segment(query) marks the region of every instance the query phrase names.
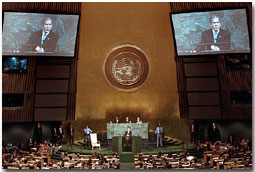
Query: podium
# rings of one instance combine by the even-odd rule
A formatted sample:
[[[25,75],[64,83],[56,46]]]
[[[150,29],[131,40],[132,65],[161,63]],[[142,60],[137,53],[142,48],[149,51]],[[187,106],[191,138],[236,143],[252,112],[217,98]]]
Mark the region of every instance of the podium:
[[[132,136],[132,153],[140,153],[141,151],[142,138],[139,136]]]
[[[117,152],[118,154],[122,153],[123,149],[122,147],[123,145],[123,137],[121,136],[113,136],[112,139],[112,151]],[[132,153],[140,153],[141,151],[142,138],[139,136],[132,136]]]
[[[122,136],[113,136],[112,139],[112,151],[119,153],[118,154],[122,153]]]

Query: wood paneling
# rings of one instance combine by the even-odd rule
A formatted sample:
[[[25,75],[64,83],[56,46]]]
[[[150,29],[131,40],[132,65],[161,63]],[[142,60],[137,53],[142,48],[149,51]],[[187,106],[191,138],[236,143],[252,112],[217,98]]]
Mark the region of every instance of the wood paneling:
[[[184,69],[183,59],[181,58],[176,58],[176,62],[177,78],[178,83],[179,99],[180,117],[182,118],[186,118],[186,120],[189,116],[188,107],[188,103],[187,90],[185,74]]]
[[[214,107],[210,106],[205,106],[201,107],[201,106],[199,107],[189,107],[189,114],[190,112],[189,117],[191,119],[221,119],[221,108],[218,106]]]
[[[35,108],[34,115],[34,121],[62,121],[66,120],[66,116],[67,110],[66,108]]]
[[[6,2],[2,3],[2,8],[5,10],[21,10],[38,12],[39,11],[57,12],[70,13],[80,13],[81,7],[81,3],[79,2],[15,2],[17,3],[9,2]]]
[[[2,81],[2,92],[5,93],[23,93],[24,95],[24,101],[23,108],[14,108],[10,109],[6,108],[3,109],[3,122],[21,122],[32,121],[33,119],[33,105],[34,93],[33,95],[34,90],[35,74],[36,59],[34,58],[28,58],[28,68],[26,73],[14,74],[3,74]]]
[[[69,88],[68,104],[67,115],[67,120],[72,120],[76,119],[75,113],[76,101],[76,97],[77,83],[76,85],[77,77],[77,59],[71,59],[70,74],[70,76],[69,81],[70,79]]]
[[[187,86],[187,91],[218,91],[219,89],[218,78],[186,78]]]
[[[227,71],[226,65],[225,62],[225,57],[223,56],[219,56],[218,58],[219,76],[219,80],[222,92],[221,94],[222,96],[222,118],[225,119],[252,119],[252,106],[250,105],[242,105],[232,104],[230,95],[230,91],[248,91],[252,90],[252,76],[251,71]]]
[[[188,99],[189,105],[220,105],[220,94],[217,92],[206,92],[204,93],[188,93]]]
[[[70,65],[69,64],[67,65],[38,65],[37,68],[37,78],[69,78],[69,69]],[[52,72],[47,72],[50,71]]]
[[[65,80],[37,80],[36,83],[36,93],[68,93],[69,80],[67,79]]]
[[[184,65],[185,75],[186,77],[191,76],[217,76],[217,67],[216,63],[185,63]]]
[[[35,107],[67,107],[67,98],[68,94],[37,94],[35,97]]]

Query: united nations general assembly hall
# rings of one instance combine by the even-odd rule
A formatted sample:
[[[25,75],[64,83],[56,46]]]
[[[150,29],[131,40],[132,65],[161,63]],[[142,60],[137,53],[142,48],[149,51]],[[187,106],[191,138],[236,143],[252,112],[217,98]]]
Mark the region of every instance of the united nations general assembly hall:
[[[46,169],[50,170],[61,169],[73,170],[78,169],[108,169],[112,170],[167,169],[195,170],[204,169],[218,170],[225,169],[236,169],[251,170],[253,166],[252,111],[252,2],[247,2],[2,2],[2,136],[2,169]]]

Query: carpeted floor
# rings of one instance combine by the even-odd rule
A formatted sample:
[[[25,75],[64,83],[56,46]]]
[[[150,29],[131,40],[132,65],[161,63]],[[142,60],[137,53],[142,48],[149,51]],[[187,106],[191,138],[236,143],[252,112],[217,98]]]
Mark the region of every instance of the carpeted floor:
[[[157,148],[158,147],[143,148],[141,152],[142,152],[145,154],[153,154],[159,152],[157,151],[161,151],[163,153],[173,152],[177,152],[184,151],[188,149],[193,149],[194,147],[194,145],[192,144],[187,144],[184,146],[185,145],[169,146],[165,146]],[[86,149],[81,145],[75,145],[71,146],[67,145],[63,145],[61,149],[59,150],[62,152],[78,153],[85,154],[91,154],[95,151],[96,151],[101,154],[111,154],[112,152],[113,151],[109,148],[102,148],[99,150],[98,148],[93,150]]]
[[[134,162],[132,163],[120,163],[120,169],[134,169]]]

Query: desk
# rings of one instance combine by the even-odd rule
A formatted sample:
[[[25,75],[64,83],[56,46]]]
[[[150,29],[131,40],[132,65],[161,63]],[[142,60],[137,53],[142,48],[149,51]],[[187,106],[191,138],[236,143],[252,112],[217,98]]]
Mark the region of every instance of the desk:
[[[123,136],[127,130],[127,129],[129,126],[132,132],[132,136],[141,136],[142,139],[148,139],[148,123],[143,123],[139,124],[135,123],[107,123],[107,139],[112,139],[113,136],[119,136],[123,137]]]

